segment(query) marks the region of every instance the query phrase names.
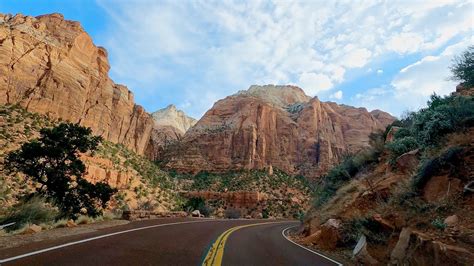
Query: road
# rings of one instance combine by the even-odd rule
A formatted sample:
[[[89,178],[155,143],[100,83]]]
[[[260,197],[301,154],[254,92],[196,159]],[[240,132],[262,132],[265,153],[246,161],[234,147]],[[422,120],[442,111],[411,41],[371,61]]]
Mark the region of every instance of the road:
[[[19,247],[0,250],[0,265],[6,265],[338,265],[335,261],[301,247],[287,239],[283,234],[299,223],[294,221],[240,220],[214,220],[187,218],[165,218],[152,220],[132,222],[128,224],[99,230],[95,232],[46,241],[33,243]]]

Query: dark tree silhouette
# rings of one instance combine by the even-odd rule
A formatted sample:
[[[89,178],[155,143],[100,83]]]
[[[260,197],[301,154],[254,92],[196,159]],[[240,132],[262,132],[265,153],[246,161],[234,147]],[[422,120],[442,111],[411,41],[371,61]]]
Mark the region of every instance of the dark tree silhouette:
[[[62,123],[53,128],[43,128],[40,132],[40,138],[23,144],[20,149],[12,152],[6,157],[6,166],[9,171],[16,172],[22,172],[38,184],[36,193],[44,196],[60,208],[63,217],[76,218],[79,213],[85,209],[90,216],[96,216],[101,214],[101,208],[104,208],[116,190],[111,188],[108,184],[102,183],[93,184],[84,179],[85,167],[78,154],[96,150],[103,138],[97,136],[93,136],[90,128],[83,127],[78,124],[68,123]]]

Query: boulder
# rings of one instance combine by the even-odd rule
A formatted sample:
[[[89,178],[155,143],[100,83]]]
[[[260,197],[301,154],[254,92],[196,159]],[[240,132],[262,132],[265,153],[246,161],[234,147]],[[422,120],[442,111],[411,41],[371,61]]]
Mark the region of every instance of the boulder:
[[[35,224],[32,224],[28,226],[22,233],[23,234],[34,234],[42,231],[42,227]]]
[[[391,263],[395,265],[403,265],[404,260],[407,256],[407,250],[409,245],[412,229],[408,227],[404,227],[400,233],[398,242],[394,248],[391,253],[390,260],[391,258]]]
[[[71,219],[67,221],[65,226],[69,228],[75,227],[78,225]]]
[[[402,172],[405,173],[411,173],[416,170],[419,163],[419,155],[420,157],[419,149],[416,149],[403,154],[398,157],[397,157],[396,161],[397,169]]]
[[[453,215],[446,217],[444,221],[444,223],[448,226],[454,226],[458,224],[459,220],[458,216],[456,215]]]
[[[408,228],[404,228],[400,234],[399,239],[394,249],[392,250],[390,263],[393,265],[471,265],[474,260],[474,254],[468,250],[460,246],[452,245],[443,243],[424,233]]]
[[[201,214],[199,210],[195,210],[191,212],[192,217],[201,217]]]
[[[337,219],[329,219],[327,222],[320,226],[319,230],[313,234],[307,237],[303,241],[306,243],[311,243],[316,245],[320,248],[326,250],[334,250],[341,238],[340,231],[341,221]]]

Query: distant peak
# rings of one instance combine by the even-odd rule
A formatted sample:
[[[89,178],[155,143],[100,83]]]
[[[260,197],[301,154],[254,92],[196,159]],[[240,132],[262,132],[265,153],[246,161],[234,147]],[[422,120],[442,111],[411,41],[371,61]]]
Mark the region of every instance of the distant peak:
[[[278,106],[283,107],[297,103],[301,103],[310,101],[311,97],[307,96],[302,89],[296,86],[290,85],[277,85],[270,84],[266,85],[254,85],[250,86],[248,90],[240,91],[235,95],[247,95],[256,97],[271,103]]]
[[[175,104],[171,104],[166,107],[156,111],[151,114],[154,120],[156,125],[163,126],[171,126],[176,128],[183,134],[191,127],[197,122],[194,118],[188,116],[182,111],[176,108]]]

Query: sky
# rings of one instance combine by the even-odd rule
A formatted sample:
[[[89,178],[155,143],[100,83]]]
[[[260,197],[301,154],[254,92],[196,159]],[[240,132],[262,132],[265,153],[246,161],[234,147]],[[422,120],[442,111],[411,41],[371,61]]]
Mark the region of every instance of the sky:
[[[216,101],[254,84],[298,85],[309,95],[320,99],[369,109],[381,109],[399,117],[405,113],[423,107],[431,94],[445,95],[455,90],[456,82],[449,79],[452,58],[474,43],[473,1],[402,0],[338,1],[233,1],[173,0],[169,1],[119,0],[1,0],[0,12],[35,16],[55,12],[62,13],[66,19],[79,21],[97,45],[107,48],[111,67],[110,76],[117,83],[126,85],[135,95],[135,101],[151,113],[172,103],[195,118],[200,118]]]

